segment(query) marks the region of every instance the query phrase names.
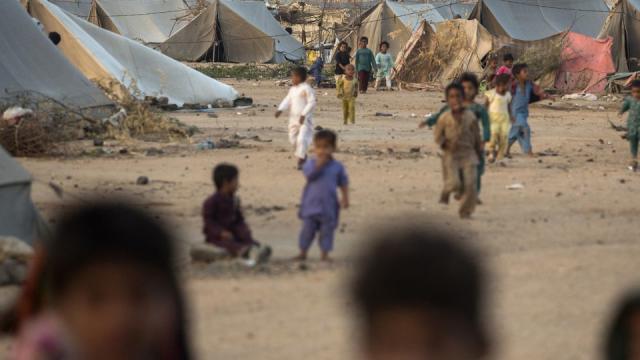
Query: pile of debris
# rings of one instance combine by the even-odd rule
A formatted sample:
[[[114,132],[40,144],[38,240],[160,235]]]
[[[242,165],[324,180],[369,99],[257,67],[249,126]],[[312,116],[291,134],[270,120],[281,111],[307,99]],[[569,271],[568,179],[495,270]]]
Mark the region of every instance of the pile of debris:
[[[4,147],[11,155],[18,156],[35,157],[59,152],[57,145],[70,141],[88,139],[135,139],[159,141],[169,141],[184,140],[190,137],[192,133],[189,127],[171,118],[166,117],[148,102],[141,102],[130,96],[120,103],[120,110],[109,116],[102,118],[93,117],[48,98],[39,98],[26,94],[17,101],[14,97],[11,102],[0,103],[0,146]]]

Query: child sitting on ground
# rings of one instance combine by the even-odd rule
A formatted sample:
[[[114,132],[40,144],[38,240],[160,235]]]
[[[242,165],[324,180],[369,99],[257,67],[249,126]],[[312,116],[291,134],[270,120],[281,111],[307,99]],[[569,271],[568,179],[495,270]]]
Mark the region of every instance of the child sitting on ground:
[[[239,171],[235,166],[223,163],[216,166],[213,171],[213,181],[217,191],[206,200],[203,206],[204,233],[206,237],[205,242],[224,249],[233,257],[248,259],[247,266],[268,261],[272,251],[269,246],[260,247],[260,244],[253,239],[251,232],[245,221],[240,205],[240,201],[236,194],[239,187]],[[261,248],[255,260],[248,258],[253,247]]]
[[[443,151],[442,162],[444,185],[440,200],[444,204],[449,204],[450,193],[455,193],[455,198],[461,200],[459,214],[462,219],[470,218],[477,204],[477,169],[483,150],[478,123],[474,114],[463,105],[464,89],[460,83],[453,83],[447,86],[445,93],[448,105],[450,110],[444,113],[437,122],[434,132],[435,141]]]
[[[484,269],[477,256],[463,245],[461,236],[457,236],[432,227],[418,228],[409,225],[397,230],[374,233],[363,257],[358,261],[352,289],[355,306],[359,314],[362,344],[362,360],[412,359],[465,360],[490,358],[490,341],[485,319],[485,276]]]
[[[386,81],[386,86],[387,90],[392,90],[391,75],[394,65],[394,60],[392,56],[388,51],[389,47],[389,43],[385,41],[382,41],[379,47],[379,52],[380,53],[376,54],[375,60],[377,68],[377,73],[375,85],[375,90],[379,90],[380,84],[383,79]]]
[[[129,206],[115,203],[97,203],[75,209],[62,218],[51,237],[42,242],[33,261],[31,271],[18,304],[19,335],[11,359],[20,360],[47,359],[158,359],[165,358],[186,360],[191,358],[183,297],[175,270],[174,243],[165,229],[149,215]]]
[[[337,97],[342,100],[343,116],[344,125],[350,124],[355,124],[355,101],[358,95],[358,81],[355,77],[355,68],[351,63],[345,66],[344,75],[337,80]]]
[[[531,130],[528,122],[529,114],[529,104],[542,99],[547,98],[547,96],[541,88],[528,79],[528,64],[516,64],[513,68],[513,74],[515,81],[512,87],[512,103],[511,107],[512,117],[512,123],[508,138],[508,144],[505,156],[510,157],[510,150],[513,144],[518,141],[524,153],[531,157],[534,157],[531,142]]]
[[[284,110],[289,110],[289,122],[288,126],[290,143],[295,147],[295,155],[297,159],[297,167],[300,171],[307,157],[307,152],[313,136],[313,118],[312,113],[316,105],[316,98],[314,90],[306,83],[307,75],[307,70],[303,67],[296,67],[291,72],[291,76],[292,86],[287,95],[278,107],[274,117],[278,118]]]
[[[299,241],[300,253],[295,260],[306,261],[309,249],[315,237],[319,234],[319,243],[322,253],[322,261],[330,261],[329,253],[333,250],[334,234],[339,222],[339,213],[341,205],[344,209],[349,207],[348,177],[344,166],[332,157],[336,149],[337,141],[337,135],[329,130],[320,130],[314,137],[314,151],[315,157],[306,163],[303,170],[307,181],[303,192],[299,215],[303,222],[303,227],[300,234]],[[342,194],[340,203],[336,191],[339,187]]]
[[[640,140],[640,80],[634,80],[631,84],[631,96],[626,98],[618,115],[622,116],[625,112],[629,112],[627,119],[627,135],[626,137],[630,145],[631,161],[629,167],[630,171],[637,171],[638,167],[638,147]]]
[[[503,74],[496,77],[495,82],[495,88],[485,93],[487,100],[486,106],[489,110],[491,126],[491,140],[489,144],[489,162],[501,161],[505,156],[508,144],[508,139],[509,127],[511,122],[511,94],[508,90],[510,79],[509,74]]]

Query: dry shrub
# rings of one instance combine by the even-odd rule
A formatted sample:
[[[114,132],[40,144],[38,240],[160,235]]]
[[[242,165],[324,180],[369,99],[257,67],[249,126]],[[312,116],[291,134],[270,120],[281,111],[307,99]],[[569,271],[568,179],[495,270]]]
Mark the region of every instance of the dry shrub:
[[[454,59],[454,55],[460,53],[465,50],[470,42],[465,31],[458,26],[453,26],[447,31],[440,31],[436,33],[431,32],[426,36],[421,37],[409,56],[406,57],[406,62],[402,70],[397,76],[398,80],[409,83],[430,83],[439,82],[444,74],[445,70],[452,70],[445,75],[450,78],[457,78],[465,69],[461,67],[454,69],[449,69],[450,65]]]
[[[148,103],[137,100],[142,96],[135,83],[132,83],[127,91],[122,91],[123,86],[118,82],[114,81],[98,83],[98,86],[103,89],[108,96],[118,102],[121,107],[126,111],[126,117],[120,118],[117,125],[115,126],[109,122],[105,122],[105,138],[123,139],[134,138],[145,140],[166,141],[183,140],[189,138],[189,128],[185,125],[176,120],[170,119],[155,111]]]
[[[26,116],[16,125],[11,125],[0,119],[0,143],[7,151],[16,156],[40,156],[48,153],[54,144],[83,137],[87,133],[97,131],[101,128],[99,120],[93,119],[88,115],[79,110],[71,108],[42,94],[32,91],[14,93],[10,98],[0,98],[0,114],[10,107],[17,106],[33,110],[33,114]]]
[[[550,39],[538,45],[532,45],[524,47],[521,54],[517,58],[516,63],[526,63],[528,66],[531,79],[538,79],[548,74],[555,73],[560,67],[563,61],[562,54],[565,37],[563,36],[558,36],[558,37]]]
[[[113,113],[114,107],[102,112],[100,116],[94,115],[94,109],[77,110],[44,95],[33,91],[12,94],[7,98],[0,98],[0,116],[8,107],[17,106],[33,110],[33,114],[25,117],[16,125],[11,125],[0,119],[0,145],[14,156],[41,156],[47,154],[65,152],[60,145],[69,141],[97,137],[124,140],[133,138],[142,140],[163,141],[185,140],[191,135],[192,129],[174,119],[167,118],[153,109],[149,104],[137,100],[135,96],[116,82],[110,85],[104,83],[99,85],[109,97],[120,105],[127,115],[118,117],[113,123],[102,118]],[[134,89],[133,94],[138,94]]]

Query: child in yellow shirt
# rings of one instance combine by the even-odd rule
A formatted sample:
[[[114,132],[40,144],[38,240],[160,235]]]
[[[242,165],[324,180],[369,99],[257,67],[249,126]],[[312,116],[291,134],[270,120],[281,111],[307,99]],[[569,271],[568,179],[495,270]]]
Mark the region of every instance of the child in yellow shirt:
[[[355,101],[358,94],[358,88],[359,86],[358,81],[355,77],[355,67],[351,64],[345,65],[345,73],[337,82],[336,86],[337,90],[337,98],[342,99],[343,115],[344,124],[346,125],[350,123],[355,125]]]
[[[511,113],[510,108],[512,99],[511,94],[508,90],[510,81],[510,75],[506,74],[501,74],[496,77],[495,82],[495,88],[485,93],[487,100],[486,106],[489,112],[491,127],[491,139],[489,143],[489,163],[502,160],[506,154],[508,146],[508,137],[511,121]]]

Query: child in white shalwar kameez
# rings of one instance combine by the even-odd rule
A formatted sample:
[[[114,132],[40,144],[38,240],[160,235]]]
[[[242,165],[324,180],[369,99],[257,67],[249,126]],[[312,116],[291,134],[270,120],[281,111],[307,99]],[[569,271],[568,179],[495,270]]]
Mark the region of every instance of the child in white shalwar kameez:
[[[288,127],[289,133],[289,139],[291,143],[295,148],[295,155],[298,160],[298,169],[301,169],[306,159],[308,149],[312,141],[313,135],[313,124],[312,113],[316,104],[316,99],[314,91],[311,86],[306,83],[307,73],[306,68],[300,67],[292,70],[291,76],[292,86],[284,99],[279,106],[275,115],[277,119],[283,111],[289,110],[289,123]]]

